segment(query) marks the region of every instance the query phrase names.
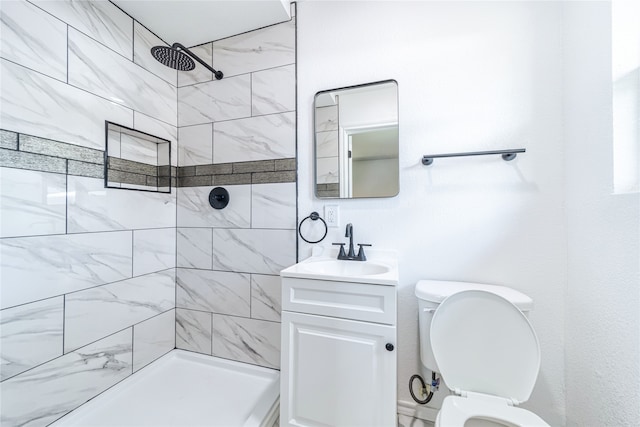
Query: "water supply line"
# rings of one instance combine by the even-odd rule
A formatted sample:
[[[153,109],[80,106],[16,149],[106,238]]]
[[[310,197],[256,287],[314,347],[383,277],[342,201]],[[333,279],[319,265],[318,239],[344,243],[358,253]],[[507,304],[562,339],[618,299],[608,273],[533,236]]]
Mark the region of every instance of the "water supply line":
[[[417,398],[414,393],[413,388],[413,383],[415,379],[418,379],[421,384],[421,391],[423,395],[427,393],[427,387],[425,382],[423,378],[419,374],[415,374],[410,378],[409,383],[409,391],[411,396],[416,403],[421,404],[425,404],[431,401],[435,390],[439,388],[440,379],[436,377],[436,372],[432,371],[432,380],[430,386],[430,390],[426,398],[422,400]]]

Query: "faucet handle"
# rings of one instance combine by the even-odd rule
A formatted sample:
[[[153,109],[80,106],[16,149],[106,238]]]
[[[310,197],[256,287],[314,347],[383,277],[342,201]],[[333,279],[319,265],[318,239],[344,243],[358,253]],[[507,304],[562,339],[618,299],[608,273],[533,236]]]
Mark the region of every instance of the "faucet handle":
[[[338,255],[338,259],[344,259],[347,257],[344,249],[345,243],[332,243],[332,245],[339,245],[340,247],[339,253]]]
[[[367,247],[371,247],[373,245],[369,244],[358,244],[359,248],[359,250],[357,256],[357,260],[362,261],[366,261],[367,258],[366,257],[363,246],[364,247],[367,246]]]

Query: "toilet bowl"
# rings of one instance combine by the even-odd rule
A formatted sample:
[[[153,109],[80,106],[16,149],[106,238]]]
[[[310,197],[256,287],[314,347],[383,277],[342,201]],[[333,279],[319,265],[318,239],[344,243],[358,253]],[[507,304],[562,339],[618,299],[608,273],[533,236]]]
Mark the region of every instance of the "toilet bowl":
[[[532,304],[531,300],[523,294],[508,288],[485,285],[454,282],[455,293],[445,282],[420,281],[416,288],[416,295],[424,302],[424,298],[430,298],[434,292],[424,290],[429,286],[446,289],[435,294],[450,293],[432,307],[421,307],[420,316],[429,316],[420,320],[420,340],[428,339],[428,343],[421,342],[421,350],[426,344],[432,354],[421,358],[432,366],[426,367],[440,373],[445,384],[455,395],[446,397],[436,419],[436,426],[446,427],[497,426],[549,426],[542,419],[533,413],[516,406],[528,399],[533,389],[539,371],[540,359],[539,345],[535,333],[526,316],[514,302],[530,311]],[[429,327],[428,336],[424,330],[425,326]]]

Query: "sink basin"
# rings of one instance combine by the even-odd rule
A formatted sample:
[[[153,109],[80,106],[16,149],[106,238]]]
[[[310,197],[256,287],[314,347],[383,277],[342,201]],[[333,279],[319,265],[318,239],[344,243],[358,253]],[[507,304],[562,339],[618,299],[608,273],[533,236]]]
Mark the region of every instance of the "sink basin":
[[[308,262],[300,269],[313,273],[325,275],[356,276],[367,276],[387,273],[392,269],[389,266],[371,261],[355,261],[333,260],[324,260],[322,261]]]
[[[329,250],[306,259],[281,271],[281,277],[348,282],[380,284],[397,286],[399,280],[398,275],[398,266],[396,253],[392,251],[376,250],[372,249],[367,252],[367,261],[336,260],[338,250]]]

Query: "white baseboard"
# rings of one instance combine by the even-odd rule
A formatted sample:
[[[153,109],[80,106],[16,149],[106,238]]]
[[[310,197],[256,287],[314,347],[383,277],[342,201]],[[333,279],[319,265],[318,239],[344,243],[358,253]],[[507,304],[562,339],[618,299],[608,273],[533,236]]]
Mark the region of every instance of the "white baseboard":
[[[397,405],[397,412],[400,414],[405,415],[424,420],[434,423],[438,412],[438,409],[420,405],[414,402],[398,400]]]

